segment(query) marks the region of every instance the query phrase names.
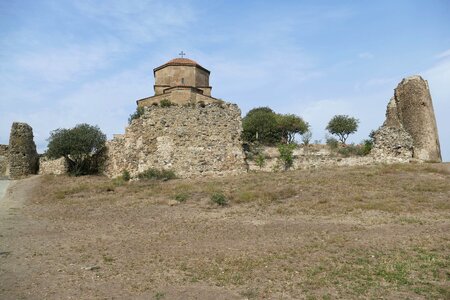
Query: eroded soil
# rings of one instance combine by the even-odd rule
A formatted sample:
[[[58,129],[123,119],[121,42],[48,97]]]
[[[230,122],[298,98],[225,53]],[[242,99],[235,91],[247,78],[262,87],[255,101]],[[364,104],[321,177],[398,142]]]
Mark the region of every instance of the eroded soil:
[[[0,299],[323,299],[381,298],[388,299],[445,299],[450,297],[449,281],[450,173],[447,165],[413,165],[409,166],[384,166],[251,174],[239,177],[187,180],[122,182],[96,176],[75,178],[71,177],[38,176],[12,183],[0,208]],[[222,208],[210,201],[211,195],[221,191],[230,202]]]

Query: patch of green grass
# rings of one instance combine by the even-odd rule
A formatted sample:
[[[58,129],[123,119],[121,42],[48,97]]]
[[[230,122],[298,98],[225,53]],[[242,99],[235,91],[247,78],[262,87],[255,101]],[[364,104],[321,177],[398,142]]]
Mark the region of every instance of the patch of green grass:
[[[338,288],[344,294],[352,294],[361,297],[377,289],[386,292],[394,290],[403,291],[409,291],[413,290],[420,295],[432,298],[447,298],[450,293],[450,288],[444,288],[436,282],[450,280],[448,269],[449,258],[422,248],[395,251],[375,252],[371,254],[364,250],[356,250],[348,252],[345,257],[332,257],[324,258],[306,270],[307,280],[301,285],[307,290],[315,290],[330,287]]]
[[[111,263],[115,261],[116,260],[112,257],[105,254],[102,256],[104,262],[107,263]]]
[[[156,300],[160,300],[165,298],[165,293],[161,292],[157,292],[154,296],[153,298]]]
[[[221,192],[216,192],[211,195],[211,201],[216,204],[220,206],[226,206],[228,204],[228,200],[225,195]]]
[[[189,194],[185,193],[177,193],[174,197],[175,200],[181,203],[186,202],[189,197]]]
[[[57,190],[54,194],[55,198],[59,200],[61,200],[68,196],[69,196],[83,192],[87,191],[89,190],[89,186],[86,184],[82,183],[82,184],[64,189],[60,190]]]

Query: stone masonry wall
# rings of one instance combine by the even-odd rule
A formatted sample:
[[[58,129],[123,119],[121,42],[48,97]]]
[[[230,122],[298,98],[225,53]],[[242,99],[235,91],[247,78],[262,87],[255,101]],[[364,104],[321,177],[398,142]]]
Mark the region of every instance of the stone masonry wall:
[[[38,155],[36,150],[36,146],[33,140],[33,134],[32,129],[27,123],[22,123],[14,122],[12,125],[9,142],[9,174],[10,178],[17,179],[32,174],[36,174],[38,170]]]
[[[240,137],[242,129],[240,111],[237,105],[226,103],[219,104],[208,104],[204,106],[181,106],[163,107],[155,106],[145,107],[145,113],[141,118],[134,120],[123,135],[117,135],[107,143],[108,153],[108,158],[105,165],[104,173],[111,177],[116,177],[126,170],[133,176],[150,168],[165,169],[171,169],[180,177],[185,177],[209,175],[217,175],[238,174],[246,171],[246,165]]]
[[[49,159],[46,157],[40,157],[39,162],[39,173],[40,175],[49,174],[58,175],[67,174],[68,172],[68,163],[64,157],[62,157],[58,159]]]
[[[372,155],[362,156],[356,156],[344,157],[331,150],[327,145],[317,145],[304,146],[298,146],[293,152],[293,164],[291,168],[292,170],[305,169],[310,169],[341,166],[359,166],[379,164],[388,164],[409,162],[409,160],[399,156],[395,157],[393,156],[377,157]],[[258,166],[255,158],[247,160],[249,171],[261,171],[270,172],[283,170],[283,162],[281,161],[279,152],[277,147],[263,147],[262,152],[265,159],[262,167]]]
[[[8,158],[9,154],[8,145],[0,145],[0,177],[2,177],[6,176],[7,171],[8,167]]]

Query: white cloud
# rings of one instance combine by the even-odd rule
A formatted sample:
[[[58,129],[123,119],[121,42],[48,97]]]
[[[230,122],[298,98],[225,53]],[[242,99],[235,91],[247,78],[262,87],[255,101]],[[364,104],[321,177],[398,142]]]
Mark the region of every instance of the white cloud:
[[[450,49],[449,49],[445,51],[440,53],[437,56],[436,54],[436,58],[440,59],[450,56]]]
[[[374,57],[374,55],[372,53],[368,52],[362,52],[364,53],[359,53],[358,56],[360,59],[373,59]]]
[[[108,28],[110,32],[124,39],[129,42],[138,43],[142,43],[154,41],[163,36],[171,34],[179,28],[194,20],[194,12],[189,5],[181,1],[172,2],[158,1],[150,1],[130,0],[126,1],[118,0],[112,0],[108,1],[78,1],[74,4],[80,13],[94,21],[99,23]]]
[[[90,72],[96,71],[109,65],[115,52],[122,50],[117,43],[112,42],[107,43],[94,45],[69,45],[59,48],[49,48],[38,51],[31,51],[19,54],[15,57],[15,61],[11,62],[16,65],[16,70],[25,73],[30,76],[40,80],[45,80],[51,82],[61,82],[73,80],[77,77]]]

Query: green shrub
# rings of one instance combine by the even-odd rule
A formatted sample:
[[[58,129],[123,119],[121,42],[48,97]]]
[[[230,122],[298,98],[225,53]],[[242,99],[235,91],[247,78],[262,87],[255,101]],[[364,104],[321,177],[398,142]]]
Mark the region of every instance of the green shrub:
[[[166,99],[164,99],[160,101],[160,106],[163,107],[169,107],[174,105],[175,104],[170,101],[171,100]]]
[[[278,150],[280,154],[280,158],[283,163],[284,167],[284,170],[288,170],[293,164],[293,151],[296,147],[298,145],[294,144],[281,144],[278,146]]]
[[[122,177],[124,181],[129,181],[131,178],[131,176],[128,170],[124,170],[122,173],[121,177]]]
[[[340,147],[337,152],[345,157],[354,156],[365,156],[369,154],[372,146],[370,143],[366,144],[362,144],[356,145],[353,144],[347,145],[343,147]]]
[[[223,193],[219,192],[216,192],[211,195],[211,201],[216,204],[220,206],[224,206],[228,204],[228,201]]]
[[[149,179],[166,180],[175,179],[176,177],[175,173],[171,170],[159,169],[154,168],[150,168],[145,171],[139,174],[138,173],[138,178],[141,179]]]
[[[357,145],[351,144],[339,148],[337,151],[340,154],[345,157],[354,156],[362,156],[362,149],[360,145]]]
[[[373,140],[371,139],[367,139],[363,141],[362,153],[364,156],[368,155],[371,151],[373,147]]]
[[[179,202],[181,202],[181,203],[186,201],[189,197],[190,196],[186,193],[179,193],[175,195],[174,199]]]
[[[328,136],[326,136],[326,143],[329,147],[332,150],[336,150],[339,146],[339,142],[336,138]]]
[[[128,120],[128,124],[131,124],[133,120],[140,118],[144,113],[144,109],[145,108],[137,106],[139,107],[137,107],[135,112],[129,116]]]
[[[261,169],[266,163],[266,158],[264,154],[263,153],[259,153],[256,157],[255,162],[257,166]]]

